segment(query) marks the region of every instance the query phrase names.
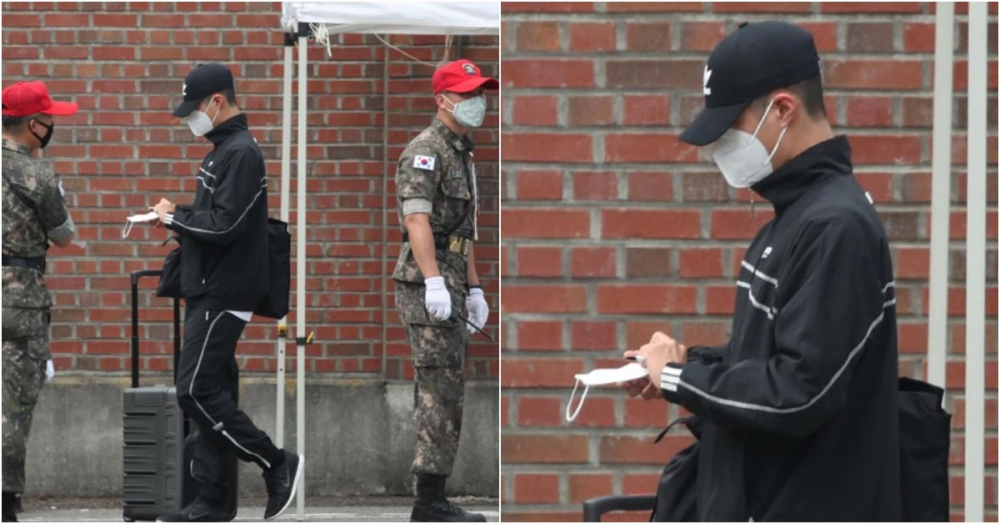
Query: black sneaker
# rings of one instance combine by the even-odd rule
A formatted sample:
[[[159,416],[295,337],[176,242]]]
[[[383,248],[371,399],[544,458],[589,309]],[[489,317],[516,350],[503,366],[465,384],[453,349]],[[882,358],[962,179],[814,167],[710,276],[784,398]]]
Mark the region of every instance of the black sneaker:
[[[199,496],[187,506],[182,509],[177,513],[158,517],[155,522],[224,522],[232,520],[235,516],[224,507],[211,504]]]
[[[410,522],[486,522],[485,516],[481,514],[468,512],[461,508],[453,504],[445,498],[439,498],[432,501],[417,501],[414,506],[411,515]]]
[[[300,462],[301,456],[282,450],[285,455],[284,463],[264,471],[263,475],[269,497],[264,515],[265,520],[273,520],[282,514],[290,504],[295,494],[301,473]]]

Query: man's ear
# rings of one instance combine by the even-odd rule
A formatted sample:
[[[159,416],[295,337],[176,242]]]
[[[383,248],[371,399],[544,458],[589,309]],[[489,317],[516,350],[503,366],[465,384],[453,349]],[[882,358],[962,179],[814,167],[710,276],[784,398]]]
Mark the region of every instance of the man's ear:
[[[775,113],[783,125],[789,125],[791,122],[802,109],[802,102],[794,95],[788,91],[779,91],[773,97],[773,105],[771,111]]]

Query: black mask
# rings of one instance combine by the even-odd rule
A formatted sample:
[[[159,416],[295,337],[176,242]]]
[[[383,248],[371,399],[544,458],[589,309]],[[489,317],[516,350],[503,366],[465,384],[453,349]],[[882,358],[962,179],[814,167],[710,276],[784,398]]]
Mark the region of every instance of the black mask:
[[[39,136],[32,128],[31,130],[32,134],[40,141],[40,148],[45,148],[50,141],[52,137],[54,130],[54,123],[48,125],[38,120],[33,120],[47,129],[47,133],[43,136]]]

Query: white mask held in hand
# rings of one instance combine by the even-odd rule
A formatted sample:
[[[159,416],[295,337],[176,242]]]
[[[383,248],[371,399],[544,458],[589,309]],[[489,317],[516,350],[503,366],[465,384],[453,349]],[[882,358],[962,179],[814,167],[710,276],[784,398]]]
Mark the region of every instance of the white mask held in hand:
[[[727,130],[713,145],[712,157],[729,185],[735,188],[747,188],[769,176],[773,171],[771,160],[778,148],[788,128],[787,126],[783,127],[773,150],[769,152],[759,140],[757,136],[774,102],[772,99],[753,134],[734,129]]]
[[[639,363],[630,363],[619,368],[599,368],[585,374],[575,374],[576,382],[566,409],[566,420],[572,422],[578,415],[584,403],[588,391],[591,386],[596,386],[627,382],[650,376],[647,369]],[[580,383],[586,386],[575,411],[571,413],[574,397]]]
[[[477,128],[481,126],[484,120],[487,108],[487,102],[484,94],[476,97],[471,98],[455,103],[445,97],[446,101],[454,107],[448,111],[453,113],[457,122],[464,127],[469,128]]]
[[[122,238],[126,238],[136,223],[142,223],[151,222],[159,219],[157,212],[150,212],[144,214],[131,216],[126,219],[126,223],[122,231]]]
[[[221,111],[221,108],[215,112],[215,117],[209,118],[206,112],[195,110],[188,116],[184,120],[189,127],[192,133],[197,137],[203,136],[213,129],[214,122]],[[206,111],[216,102],[213,99]]]

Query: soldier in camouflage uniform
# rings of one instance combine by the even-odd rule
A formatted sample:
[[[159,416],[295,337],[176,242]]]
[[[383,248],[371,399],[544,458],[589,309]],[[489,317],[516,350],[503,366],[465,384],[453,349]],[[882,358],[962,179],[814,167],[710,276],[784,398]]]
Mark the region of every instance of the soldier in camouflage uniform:
[[[407,146],[400,159],[396,176],[400,223],[403,228],[404,242],[393,276],[396,283],[396,304],[411,346],[416,381],[414,418],[417,435],[415,457],[411,470],[417,477],[417,497],[410,521],[427,522],[485,522],[484,515],[468,513],[449,502],[444,496],[445,480],[451,473],[458,446],[463,413],[465,356],[472,327],[466,325],[466,319],[480,329],[485,323],[489,312],[475,268],[473,242],[476,238],[477,189],[472,158],[473,143],[466,135],[467,130],[481,125],[486,111],[485,89],[498,89],[498,81],[482,76],[477,67],[466,59],[440,66],[432,79],[438,110],[435,120]]]
[[[50,242],[59,247],[68,247],[75,233],[75,225],[64,204],[62,185],[50,166],[33,158],[32,151],[45,147],[51,138],[54,127],[53,116],[71,115],[77,111],[77,104],[52,101],[43,82],[26,82],[10,86],[2,92],[3,250],[2,256],[3,432],[3,521],[15,521],[14,508],[16,497],[24,492],[26,446],[34,408],[45,379],[47,362],[50,358],[48,333],[52,300],[44,281],[45,257]]]

